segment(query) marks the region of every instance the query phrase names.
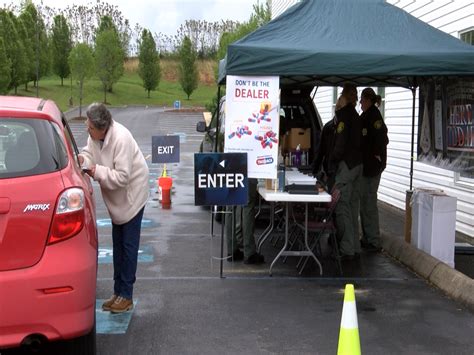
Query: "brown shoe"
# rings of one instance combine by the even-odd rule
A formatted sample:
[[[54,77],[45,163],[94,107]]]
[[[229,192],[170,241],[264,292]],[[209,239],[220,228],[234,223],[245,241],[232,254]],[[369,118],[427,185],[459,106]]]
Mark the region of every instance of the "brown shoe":
[[[114,302],[110,307],[111,314],[112,313],[121,313],[126,312],[132,309],[133,309],[133,301],[122,297],[118,296]]]
[[[110,311],[110,308],[117,298],[118,296],[114,294],[102,304],[102,309],[105,311]]]

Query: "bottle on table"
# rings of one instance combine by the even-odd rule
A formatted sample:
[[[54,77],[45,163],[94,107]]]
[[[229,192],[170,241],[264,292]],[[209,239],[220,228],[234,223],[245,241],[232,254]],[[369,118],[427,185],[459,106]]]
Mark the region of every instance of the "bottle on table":
[[[296,149],[295,158],[295,166],[298,167],[301,165],[301,157],[302,155],[301,148],[300,144],[298,144]]]

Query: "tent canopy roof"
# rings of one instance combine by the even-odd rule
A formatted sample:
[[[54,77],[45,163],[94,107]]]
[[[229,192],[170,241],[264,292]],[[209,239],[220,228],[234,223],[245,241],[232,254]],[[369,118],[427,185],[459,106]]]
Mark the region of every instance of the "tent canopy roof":
[[[224,85],[226,75],[246,75],[253,76],[280,75],[280,86],[308,85],[334,86],[350,81],[358,85],[369,86],[396,86],[411,87],[416,86],[416,80],[429,76],[474,76],[474,47],[432,27],[402,10],[381,0],[303,0],[290,8],[273,20],[243,38],[229,45],[226,58],[222,60],[219,66],[219,83]]]

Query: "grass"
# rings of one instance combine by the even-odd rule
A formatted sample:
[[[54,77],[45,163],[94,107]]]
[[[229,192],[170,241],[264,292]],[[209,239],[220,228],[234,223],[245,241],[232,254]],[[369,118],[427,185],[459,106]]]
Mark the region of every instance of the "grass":
[[[157,90],[150,92],[150,98],[147,97],[147,93],[143,87],[141,78],[137,74],[138,63],[136,59],[126,60],[124,74],[121,78],[113,87],[113,93],[107,92],[107,104],[112,106],[135,105],[163,106],[172,107],[175,100],[180,100],[182,108],[203,108],[215,96],[217,89],[214,78],[214,71],[217,64],[211,61],[198,61],[199,81],[198,87],[192,94],[189,100],[179,85],[177,72],[178,62],[170,59],[161,60],[162,77]],[[51,76],[39,80],[39,97],[55,100],[62,111],[70,110],[69,101],[71,95],[73,100],[73,107],[77,107],[79,103],[79,93],[78,86],[74,81],[71,94],[71,79],[65,79],[62,87],[60,77]],[[93,102],[103,102],[104,96],[101,82],[94,78],[86,81],[84,86],[82,106],[85,106]],[[18,88],[17,96],[36,96],[36,88],[30,83],[28,91],[24,91],[24,84]]]

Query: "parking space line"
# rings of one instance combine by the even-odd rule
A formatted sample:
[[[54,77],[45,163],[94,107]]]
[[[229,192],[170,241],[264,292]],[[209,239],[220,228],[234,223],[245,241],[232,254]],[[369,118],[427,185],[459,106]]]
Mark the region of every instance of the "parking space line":
[[[326,277],[322,278],[318,276],[312,277],[284,276],[275,276],[269,277],[267,271],[265,274],[259,275],[227,275],[222,279],[233,280],[256,280],[263,281],[261,280],[271,281],[276,279],[281,280],[297,281],[304,282],[309,281],[319,283],[323,283],[327,282],[332,283],[362,282],[371,281],[396,282],[404,281],[405,282],[422,282],[424,281],[416,277],[412,278],[395,278],[373,277]],[[162,281],[166,280],[173,281],[190,281],[197,280],[201,281],[210,280],[220,280],[219,274],[215,276],[158,276],[154,277],[150,276],[137,276],[136,281]],[[110,277],[108,278],[97,278],[97,282],[108,282],[113,281]]]
[[[175,233],[174,232],[173,237],[190,237],[195,238],[208,237],[210,233],[206,232],[208,233]],[[141,233],[140,237],[142,241],[142,238],[153,238],[157,237],[160,233]],[[105,238],[112,237],[112,233],[101,233],[99,238]],[[162,241],[158,240],[150,240],[146,242],[153,244],[154,243],[159,243]]]

